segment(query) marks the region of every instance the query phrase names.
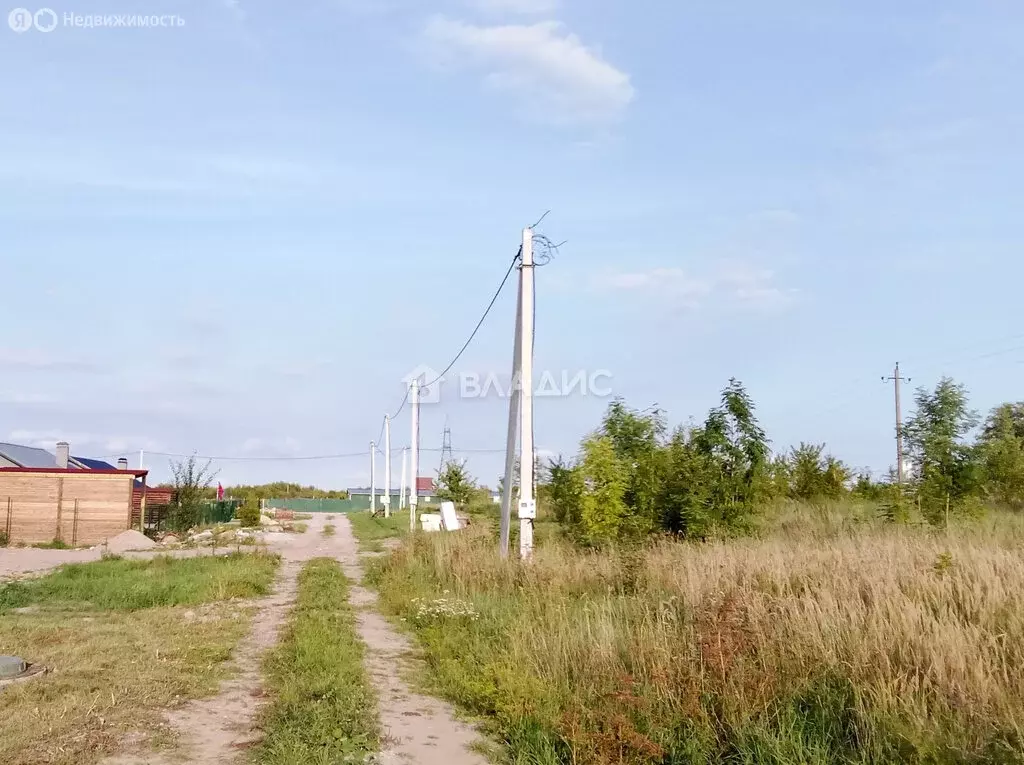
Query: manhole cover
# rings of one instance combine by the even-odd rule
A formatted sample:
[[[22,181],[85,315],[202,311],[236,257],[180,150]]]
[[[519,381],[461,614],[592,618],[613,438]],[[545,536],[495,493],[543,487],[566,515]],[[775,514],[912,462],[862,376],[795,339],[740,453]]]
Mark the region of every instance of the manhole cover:
[[[11,678],[22,674],[27,670],[28,665],[24,660],[19,657],[13,656],[0,656],[0,678]]]

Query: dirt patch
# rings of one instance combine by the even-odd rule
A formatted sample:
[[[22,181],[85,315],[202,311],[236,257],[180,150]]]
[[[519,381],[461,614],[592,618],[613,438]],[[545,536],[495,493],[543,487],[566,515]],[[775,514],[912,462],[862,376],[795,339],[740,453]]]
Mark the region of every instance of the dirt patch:
[[[255,602],[257,613],[248,636],[239,644],[233,659],[234,677],[222,684],[216,696],[192,702],[167,714],[167,725],[177,746],[169,752],[126,754],[104,760],[104,765],[179,765],[183,761],[196,765],[218,765],[245,761],[245,751],[260,740],[260,731],[255,727],[263,697],[261,662],[264,652],[277,642],[279,633],[296,598],[298,574],[305,562],[315,557],[332,556],[331,542],[317,535],[292,536],[278,548],[284,560],[274,594]],[[188,612],[197,622],[204,615],[200,612]]]
[[[275,595],[257,602],[258,610],[250,635],[238,646],[233,662],[237,674],[223,685],[217,695],[168,712],[167,723],[177,746],[170,751],[153,754],[130,754],[104,760],[105,765],[180,765],[183,761],[196,765],[218,765],[245,762],[246,750],[260,740],[260,731],[255,727],[263,694],[260,666],[263,653],[277,641],[278,633],[296,596],[298,574],[304,562],[317,557],[333,557],[341,562],[347,575],[356,582],[362,578],[357,545],[347,518],[336,518],[336,535],[325,536],[321,533],[328,520],[320,515],[310,522],[310,534],[290,535],[274,546],[285,560]],[[350,603],[358,609],[357,628],[366,646],[367,668],[379,700],[378,708],[386,742],[375,761],[379,765],[487,765],[487,760],[469,748],[481,741],[474,728],[457,720],[452,707],[439,700],[412,692],[401,676],[411,663],[412,646],[406,638],[398,634],[372,606],[376,603],[376,594],[356,584],[350,590]]]
[[[107,540],[106,548],[111,553],[116,554],[136,550],[149,550],[159,547],[159,545],[141,532],[129,529]]]

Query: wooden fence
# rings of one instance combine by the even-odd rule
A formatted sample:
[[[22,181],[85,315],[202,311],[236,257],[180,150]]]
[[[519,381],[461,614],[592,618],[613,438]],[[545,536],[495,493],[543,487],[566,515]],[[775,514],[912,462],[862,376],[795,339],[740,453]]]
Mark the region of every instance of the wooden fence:
[[[131,473],[83,471],[24,471],[5,469],[0,471],[0,526],[10,544],[26,544],[45,543],[58,540],[72,546],[98,544],[130,527],[133,484],[134,477]]]

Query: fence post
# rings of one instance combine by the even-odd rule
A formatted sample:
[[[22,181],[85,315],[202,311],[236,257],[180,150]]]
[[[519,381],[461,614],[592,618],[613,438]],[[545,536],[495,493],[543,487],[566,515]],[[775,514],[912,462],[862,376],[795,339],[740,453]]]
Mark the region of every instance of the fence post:
[[[64,480],[62,477],[58,479],[57,503],[56,514],[56,524],[54,540],[58,541],[62,541],[62,514],[63,494]]]

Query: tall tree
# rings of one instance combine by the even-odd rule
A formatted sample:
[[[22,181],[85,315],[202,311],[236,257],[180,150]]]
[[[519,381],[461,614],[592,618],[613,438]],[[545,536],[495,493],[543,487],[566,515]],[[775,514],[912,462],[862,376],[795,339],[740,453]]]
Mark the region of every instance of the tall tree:
[[[611,436],[595,434],[582,443],[582,459],[579,467],[581,492],[580,503],[580,528],[584,540],[592,544],[601,544],[615,540],[623,530],[623,524],[628,512],[624,498],[627,487],[624,466],[616,454]]]
[[[719,478],[719,474],[709,455],[697,446],[697,442],[702,432],[698,429],[678,428],[673,434],[666,448],[666,470],[659,501],[660,516],[659,520],[661,528],[669,532],[695,538],[704,537],[713,525],[720,519],[712,505],[712,484]]]
[[[978,474],[974,451],[965,439],[978,422],[978,415],[968,408],[968,396],[964,386],[944,376],[932,392],[920,387],[915,394],[915,413],[904,424],[904,447],[913,464],[915,484],[922,506],[931,517],[936,517],[947,502],[958,503],[978,488]]]
[[[712,489],[711,503],[721,509],[722,521],[729,523],[750,512],[761,495],[765,494],[769,450],[767,437],[757,421],[753,402],[740,381],[732,378],[722,393],[720,406],[710,412],[702,430],[694,435],[697,448],[710,458],[719,477]]]
[[[1014,508],[1024,507],[1024,402],[1003,404],[993,409],[983,426],[977,447],[986,494],[996,501]]]
[[[656,407],[641,411],[627,407],[621,398],[617,398],[610,404],[602,423],[602,431],[609,439],[615,454],[625,471],[623,502],[630,511],[628,522],[636,532],[643,533],[651,530],[657,523],[658,509],[657,504],[664,472],[664,455],[661,442],[666,427],[663,413]]]

